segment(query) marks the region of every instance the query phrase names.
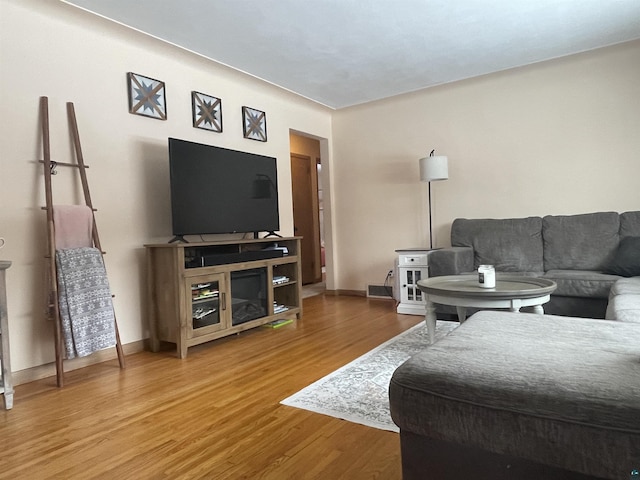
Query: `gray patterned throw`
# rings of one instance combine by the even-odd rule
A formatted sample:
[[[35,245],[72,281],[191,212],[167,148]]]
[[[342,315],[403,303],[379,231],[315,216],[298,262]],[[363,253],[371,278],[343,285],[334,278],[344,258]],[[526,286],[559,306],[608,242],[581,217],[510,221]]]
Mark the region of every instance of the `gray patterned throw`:
[[[98,249],[90,247],[56,250],[60,311],[66,358],[82,357],[116,344],[115,327],[115,317],[113,309],[111,294],[101,253]]]

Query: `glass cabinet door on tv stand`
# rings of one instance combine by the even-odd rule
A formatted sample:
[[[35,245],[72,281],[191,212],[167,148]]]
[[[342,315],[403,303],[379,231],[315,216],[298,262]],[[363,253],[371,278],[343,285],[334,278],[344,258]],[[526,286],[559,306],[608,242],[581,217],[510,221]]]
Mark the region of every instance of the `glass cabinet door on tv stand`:
[[[191,298],[191,314],[190,337],[192,338],[196,336],[213,332],[225,327],[225,317],[226,297],[225,278],[223,274],[212,274],[191,278],[187,284],[189,288],[188,297],[186,298]]]

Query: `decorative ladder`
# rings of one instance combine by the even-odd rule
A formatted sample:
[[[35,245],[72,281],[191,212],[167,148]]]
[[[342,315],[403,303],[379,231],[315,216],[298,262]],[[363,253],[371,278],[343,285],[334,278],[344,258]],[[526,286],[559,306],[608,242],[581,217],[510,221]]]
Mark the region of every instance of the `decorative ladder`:
[[[93,212],[97,211],[92,204],[86,173],[87,164],[85,165],[80,142],[73,102],[67,102],[67,113],[75,149],[76,163],[55,162],[51,160],[50,151],[48,101],[48,97],[42,96],[40,100],[40,107],[42,130],[44,160],[39,161],[44,164],[45,191],[46,201],[47,225],[48,253],[46,257],[49,261],[49,296],[48,313],[54,322],[55,351],[57,386],[62,387],[64,383],[64,368],[63,364],[64,350],[61,326],[60,308],[58,294],[58,286],[56,260],[55,229],[53,212],[52,189],[51,177],[54,173],[57,166],[71,167],[78,169],[84,194],[85,203]],[[114,311],[116,347],[120,368],[125,369],[125,360]],[[104,256],[105,252],[102,250],[94,215],[93,221],[92,236],[94,245]]]

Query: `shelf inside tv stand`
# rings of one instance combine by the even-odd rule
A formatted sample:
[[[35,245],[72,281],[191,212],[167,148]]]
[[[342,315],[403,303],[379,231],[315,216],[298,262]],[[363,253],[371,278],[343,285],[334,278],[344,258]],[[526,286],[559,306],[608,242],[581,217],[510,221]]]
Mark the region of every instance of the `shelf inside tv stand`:
[[[300,257],[300,237],[254,239],[191,243],[145,244],[146,254],[148,287],[147,298],[152,351],[159,351],[161,341],[176,344],[178,358],[185,358],[189,347],[207,342],[281,319],[302,317],[302,291]]]

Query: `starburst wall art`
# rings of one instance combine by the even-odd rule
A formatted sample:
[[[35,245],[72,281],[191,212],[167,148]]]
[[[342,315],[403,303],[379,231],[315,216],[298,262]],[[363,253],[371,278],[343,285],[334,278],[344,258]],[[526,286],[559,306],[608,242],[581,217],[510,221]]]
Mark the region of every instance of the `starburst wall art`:
[[[222,114],[221,99],[194,91],[192,93],[193,127],[204,129],[216,132],[222,132]]]
[[[243,129],[244,137],[250,139],[265,142],[267,141],[266,118],[266,113],[249,107],[244,106],[242,107],[243,121]]]
[[[162,120],[166,120],[167,116],[165,94],[165,86],[164,82],[130,72],[127,75],[128,84],[129,112],[133,114],[141,115]]]

